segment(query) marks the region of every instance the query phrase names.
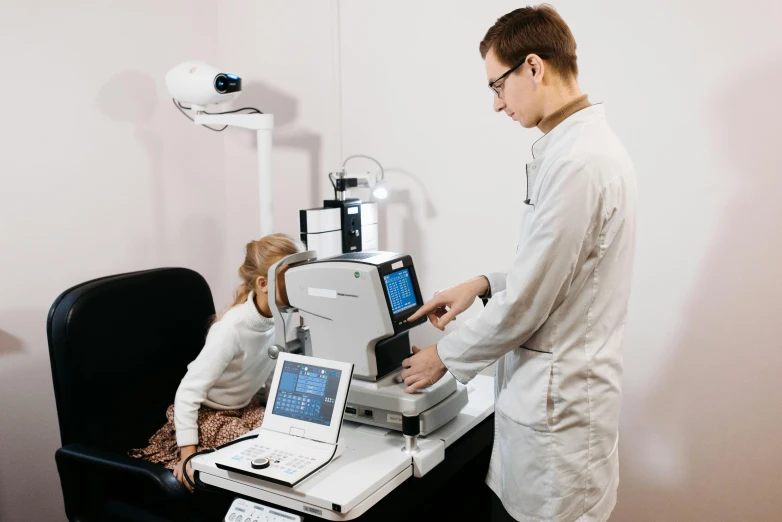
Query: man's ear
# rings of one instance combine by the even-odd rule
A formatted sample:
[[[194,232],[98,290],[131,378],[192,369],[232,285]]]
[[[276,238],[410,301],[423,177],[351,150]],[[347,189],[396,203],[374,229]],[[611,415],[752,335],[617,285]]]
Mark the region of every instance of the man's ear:
[[[546,68],[545,64],[541,58],[536,54],[530,54],[527,59],[527,62],[530,67],[531,73],[534,80],[538,83],[542,83]]]
[[[255,281],[255,289],[257,293],[261,293],[268,294],[268,285],[267,278],[263,276],[258,276]]]

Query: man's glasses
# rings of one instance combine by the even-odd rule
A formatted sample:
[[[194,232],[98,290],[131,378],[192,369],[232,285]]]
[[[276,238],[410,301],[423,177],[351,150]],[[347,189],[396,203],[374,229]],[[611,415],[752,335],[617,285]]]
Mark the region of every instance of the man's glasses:
[[[524,59],[504,73],[500,77],[489,83],[489,88],[493,91],[495,95],[500,96],[506,77],[508,76],[524,64],[529,56],[529,54],[527,54]],[[541,54],[536,53],[542,59],[546,59]]]

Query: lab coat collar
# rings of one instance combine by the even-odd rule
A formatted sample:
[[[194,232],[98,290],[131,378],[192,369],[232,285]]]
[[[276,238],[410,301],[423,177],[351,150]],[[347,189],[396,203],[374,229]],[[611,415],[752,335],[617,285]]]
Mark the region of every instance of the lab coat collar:
[[[567,118],[532,145],[532,154],[535,160],[541,159],[552,144],[557,142],[563,136],[573,127],[579,123],[605,118],[605,112],[602,104],[597,104],[580,110]],[[531,164],[536,162],[534,160]]]
[[[583,94],[542,119],[538,123],[537,127],[546,134],[548,133],[565,120],[577,112],[593,105],[588,101],[588,95]]]

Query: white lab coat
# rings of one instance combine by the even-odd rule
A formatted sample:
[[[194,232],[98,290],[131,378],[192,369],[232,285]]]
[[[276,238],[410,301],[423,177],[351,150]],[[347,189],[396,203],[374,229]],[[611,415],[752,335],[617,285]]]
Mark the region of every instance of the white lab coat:
[[[527,165],[529,204],[524,205],[516,258],[508,274],[489,274],[492,297],[480,314],[438,342],[438,353],[449,371],[464,384],[498,358],[496,373],[495,439],[487,482],[513,517],[520,521],[605,521],[615,505],[618,482],[618,423],[621,400],[622,346],[634,253],[637,188],[633,163],[606,121],[603,107],[597,104],[574,113],[533,145],[533,161]]]

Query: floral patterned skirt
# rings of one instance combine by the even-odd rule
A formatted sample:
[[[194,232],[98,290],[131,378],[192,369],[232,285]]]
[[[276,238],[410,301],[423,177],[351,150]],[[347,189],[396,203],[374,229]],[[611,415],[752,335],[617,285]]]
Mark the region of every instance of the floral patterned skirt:
[[[216,410],[202,405],[198,413],[199,444],[196,450],[211,449],[229,442],[259,427],[262,423],[264,417],[265,409],[255,397],[246,407],[235,410]],[[148,447],[130,450],[128,454],[133,457],[164,465],[167,469],[173,469],[179,460],[179,450],[176,440],[176,431],[174,421],[174,404],[167,408],[166,415],[167,423],[150,438]]]

